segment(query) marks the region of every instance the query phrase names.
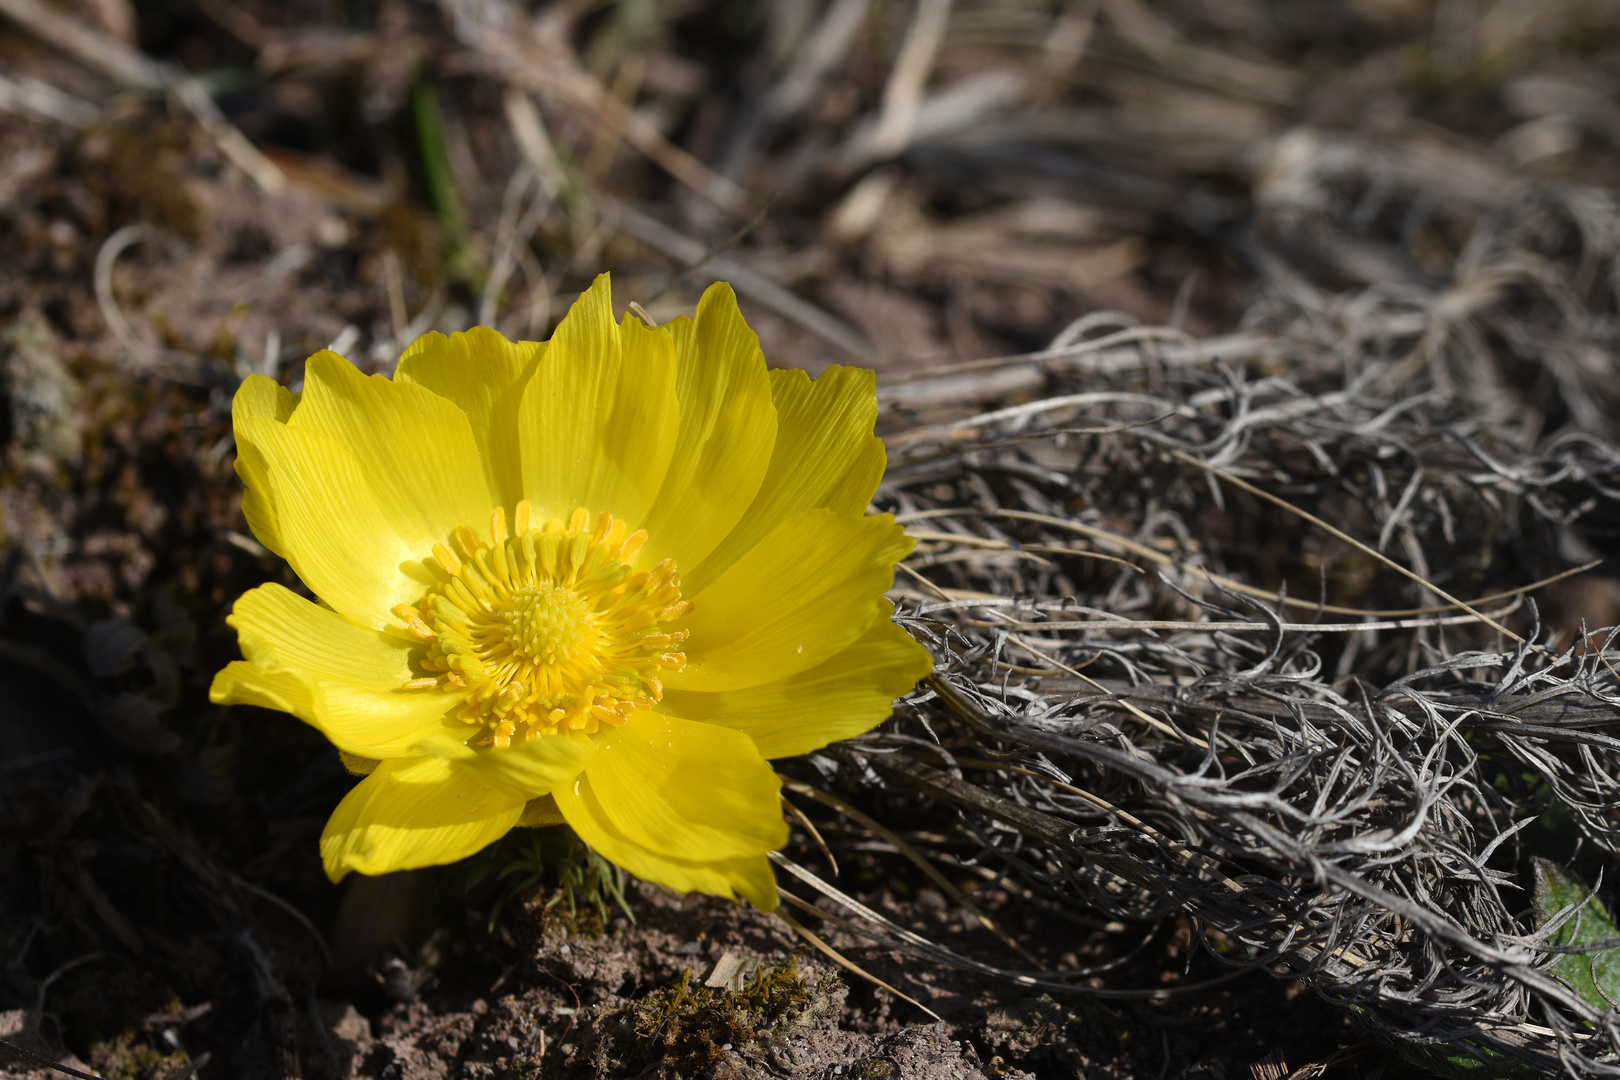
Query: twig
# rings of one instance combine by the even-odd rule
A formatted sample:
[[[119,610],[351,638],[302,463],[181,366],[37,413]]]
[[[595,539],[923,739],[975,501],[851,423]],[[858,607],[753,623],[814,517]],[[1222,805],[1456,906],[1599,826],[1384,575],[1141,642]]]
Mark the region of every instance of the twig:
[[[873,162],[892,157],[903,151],[910,142],[924,88],[933,69],[948,23],[953,0],[918,0],[914,15],[884,89],[880,111],[875,123],[857,131],[840,157],[842,172],[854,172]]]
[[[76,128],[83,128],[94,122],[100,111],[96,106],[27,75],[15,80],[0,74],[0,110],[30,113],[44,119],[66,124]]]
[[[646,118],[627,107],[571,57],[544,46],[519,29],[468,28],[463,41],[478,51],[467,63],[509,83],[557,101],[561,100],[592,113],[598,123],[622,130],[625,140],[669,174],[724,210],[740,213],[746,202],[746,192],[667,140]]]
[[[60,977],[79,967],[106,958],[109,954],[99,949],[68,960],[49,973],[40,983],[37,994],[36,1012],[43,1013],[49,989]]]
[[[38,37],[112,79],[140,90],[171,92],[189,110],[229,160],[243,170],[263,191],[273,194],[285,188],[286,177],[277,166],[257,150],[236,127],[230,124],[198,81],[176,67],[154,61],[107,34],[53,11],[38,0],[0,0],[0,13],[16,21]]]
[[[134,224],[123,227],[111,234],[103,243],[98,251],[94,268],[94,291],[102,314],[114,336],[135,361],[136,367],[149,368],[158,360],[156,352],[136,335],[118,304],[112,286],[112,271],[118,257],[130,247],[147,239],[148,231],[145,225]]]
[[[7,1040],[0,1039],[0,1047],[41,1067],[85,1080],[102,1080],[97,1074],[87,1073],[62,1064],[48,1057],[23,1048]]]

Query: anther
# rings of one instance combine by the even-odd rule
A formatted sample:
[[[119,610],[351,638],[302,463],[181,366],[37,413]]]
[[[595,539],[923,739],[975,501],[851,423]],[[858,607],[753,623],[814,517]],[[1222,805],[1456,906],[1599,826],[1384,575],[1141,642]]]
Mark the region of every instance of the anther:
[[[596,733],[602,725],[623,725],[636,710],[653,708],[665,693],[656,671],[684,669],[687,656],[677,650],[690,634],[667,626],[693,609],[680,598],[680,580],[674,561],[666,558],[650,571],[633,572],[629,564],[648,541],[646,530],[631,532],[623,520],[581,507],[538,528],[532,503],[522,499],[508,515],[504,508],[491,509],[488,540],[481,544],[470,529],[458,528],[446,543],[434,545],[433,556],[449,576],[417,606],[397,605],[393,614],[428,647],[420,662],[432,678],[413,678],[403,685],[412,690],[439,687],[463,695],[458,717],[486,734],[476,745],[502,748],[559,732]]]
[[[418,610],[406,604],[399,604],[392,609],[392,613],[404,623],[409,631],[424,641],[431,641],[435,639],[434,633],[421,616]]]
[[[645,529],[638,529],[625,540],[617,553],[616,557],[625,563],[629,563],[639,551],[649,537]]]
[[[455,575],[459,574],[462,568],[460,560],[442,543],[434,543],[432,550],[435,559],[448,574]]]

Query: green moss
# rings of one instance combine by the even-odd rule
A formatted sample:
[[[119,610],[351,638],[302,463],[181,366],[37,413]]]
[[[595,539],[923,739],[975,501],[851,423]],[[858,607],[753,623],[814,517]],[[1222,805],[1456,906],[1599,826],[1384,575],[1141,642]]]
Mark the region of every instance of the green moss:
[[[602,1036],[592,1057],[598,1075],[643,1075],[665,1079],[712,1075],[730,1051],[745,1052],[816,1020],[829,1018],[837,1012],[832,998],[841,984],[833,975],[812,983],[801,974],[795,957],[775,968],[759,967],[743,991],[692,985],[692,970],[685,971],[675,986],[663,988],[604,1017],[598,1026]]]
[[[145,1078],[173,1076],[186,1065],[187,1057],[179,1052],[165,1053],[141,1041],[135,1031],[127,1030],[114,1038],[96,1042],[90,1047],[89,1056],[90,1062],[101,1075],[112,1080],[141,1080]]]

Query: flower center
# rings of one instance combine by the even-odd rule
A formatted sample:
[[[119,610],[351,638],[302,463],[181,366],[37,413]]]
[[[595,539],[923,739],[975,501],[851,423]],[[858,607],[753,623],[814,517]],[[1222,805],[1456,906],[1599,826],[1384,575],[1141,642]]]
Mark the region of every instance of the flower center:
[[[601,724],[622,725],[636,709],[650,708],[663,697],[658,671],[683,669],[685,654],[673,650],[688,634],[662,626],[688,614],[692,604],[680,599],[680,580],[673,560],[666,560],[649,571],[633,572],[631,562],[648,537],[643,529],[627,536],[626,525],[605,512],[595,519],[581,507],[566,522],[555,520],[531,529],[529,503],[518,502],[510,537],[503,508],[493,511],[488,545],[463,526],[455,535],[460,557],[443,544],[433,545],[433,560],[446,578],[416,606],[400,605],[393,612],[426,647],[419,662],[426,675],[406,682],[407,690],[437,689],[465,695],[458,718],[489,731],[479,743],[505,749],[514,742],[562,732],[594,733]]]
[[[584,599],[573,589],[548,582],[541,582],[513,593],[511,607],[503,613],[507,642],[514,651],[531,661],[552,665],[572,659],[587,642],[589,631],[589,610]]]

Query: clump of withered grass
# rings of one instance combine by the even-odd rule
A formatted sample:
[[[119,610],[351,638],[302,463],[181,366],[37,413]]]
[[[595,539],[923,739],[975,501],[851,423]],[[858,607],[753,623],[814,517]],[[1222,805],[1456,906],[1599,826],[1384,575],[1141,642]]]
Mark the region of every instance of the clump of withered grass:
[[[1496,386],[1443,298],[1399,312],[1378,289],[1332,301],[1304,287],[1260,306],[1250,335],[1193,342],[1167,331],[1093,332],[1016,363],[1036,367],[1046,387],[1034,401],[890,436],[890,468],[878,497],[921,541],[900,579],[901,622],[933,647],[938,665],[892,728],[825,754],[817,780],[877,799],[910,792],[961,811],[956,829],[912,841],[944,862],[1006,873],[1052,909],[1129,922],[1191,916],[1215,969],[1259,968],[1300,981],[1432,1067],[1465,1069],[1471,1061],[1598,1076],[1620,1050],[1610,984],[1586,994],[1552,968],[1563,953],[1549,944],[1575,909],[1545,902],[1531,859],[1547,855],[1594,882],[1620,847],[1620,683],[1613,634],[1581,622],[1617,622],[1610,579],[1595,575],[1619,501],[1620,449],[1579,423],[1589,390],[1570,379],[1541,399]],[[931,961],[1104,998],[1154,994],[1096,979],[1107,963],[1076,972],[1003,971],[920,938],[797,867],[792,891],[819,890],[843,908],[834,924]],[[1533,191],[1485,218],[1467,248],[1505,265],[1528,261],[1549,197]],[[1482,317],[1503,340],[1576,336],[1613,323],[1596,303],[1563,333],[1506,284]],[[1540,283],[1567,281],[1587,256],[1613,274],[1614,249],[1541,263]],[[930,378],[991,378],[1004,363]],[[1587,920],[1609,926],[1599,895]],[[1540,436],[1555,411],[1563,432]]]

